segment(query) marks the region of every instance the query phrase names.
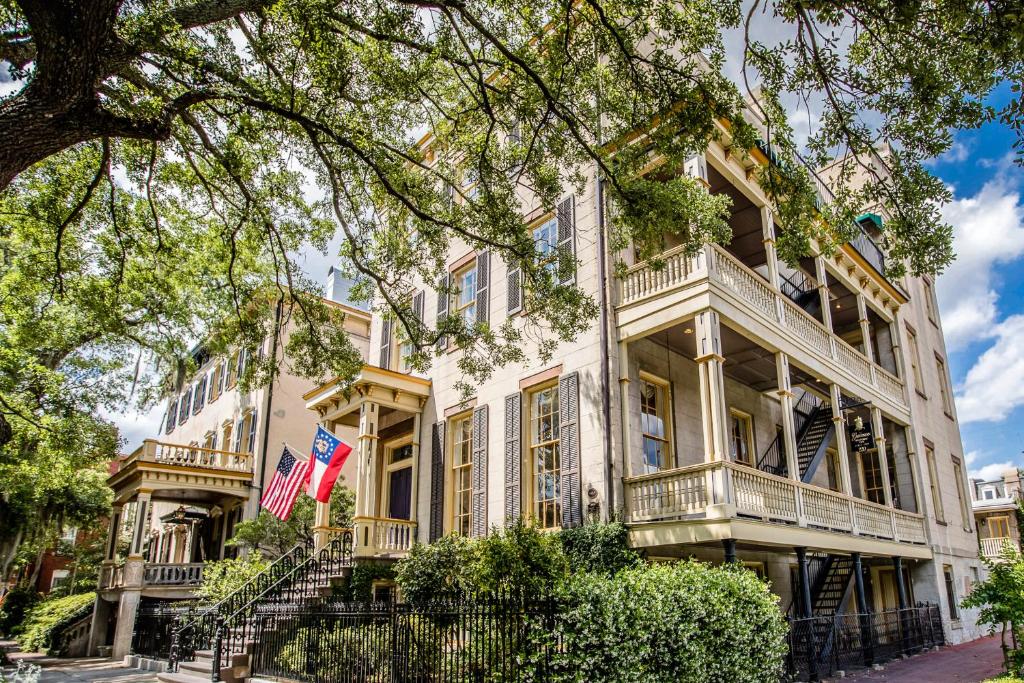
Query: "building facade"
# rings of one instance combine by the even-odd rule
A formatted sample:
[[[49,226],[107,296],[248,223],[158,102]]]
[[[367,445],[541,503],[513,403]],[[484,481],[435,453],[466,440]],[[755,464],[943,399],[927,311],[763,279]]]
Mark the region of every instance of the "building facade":
[[[927,601],[941,605],[950,642],[977,637],[975,614],[958,607],[981,568],[943,337],[931,278],[887,278],[884,252],[875,242],[885,212],[878,208],[860,218],[860,235],[829,256],[817,252],[792,265],[777,259],[772,205],[754,179],[757,165],[771,162],[759,149],[744,157],[729,152],[729,130],[720,128],[721,137],[686,167],[713,192],[730,196],[732,241],[687,253],[667,236],[660,267],[606,249],[595,170],[582,192],[566,195],[552,212],[523,196],[524,212],[541,252],[570,249],[577,259],[574,281],[601,306],[601,317],[572,342],[560,343],[549,360],[504,366],[466,399],[458,390],[460,348],[444,347],[425,377],[407,371],[402,337],[381,316],[373,316],[368,364],[347,393],[337,381],[306,393],[307,405],[328,429],[357,431],[355,553],[363,558],[395,559],[412,546],[452,532],[475,537],[520,516],[547,528],[577,525],[589,519],[623,519],[633,542],[652,561],[686,558],[742,562],[764,576],[792,614],[880,611]],[[509,319],[526,326],[520,274],[488,253],[456,240],[448,254],[450,292],[440,294],[431,282],[409,292],[415,311],[429,327],[448,314],[496,326]],[[819,179],[820,199],[828,202],[827,182]],[[624,277],[613,276],[618,260],[626,264]],[[525,357],[540,358],[532,346]]]
[[[306,407],[303,396],[315,384],[293,372],[283,350],[294,327],[293,321],[284,321],[280,346],[267,339],[259,353],[278,357],[280,371],[273,384],[244,391],[238,383],[248,361],[244,352],[233,351],[226,357],[212,357],[201,346],[193,353],[197,371],[168,401],[159,433],[114,464],[108,483],[115,495],[92,627],[90,653],[109,645],[115,658],[129,654],[139,604],[189,599],[202,579],[203,562],[232,556],[236,550],[226,545],[238,523],[257,516],[262,491],[275,472],[285,444],[307,454],[318,424]],[[369,345],[370,314],[345,304],[330,302],[345,312],[344,327],[365,358]],[[348,486],[354,482],[354,464],[342,472]]]
[[[972,507],[978,533],[981,556],[997,561],[1003,549],[1008,544],[1017,551],[1021,550],[1021,539],[1019,515],[1019,505],[1024,493],[1021,488],[1020,469],[1012,468],[1004,471],[999,479],[988,481],[977,479],[971,479]]]

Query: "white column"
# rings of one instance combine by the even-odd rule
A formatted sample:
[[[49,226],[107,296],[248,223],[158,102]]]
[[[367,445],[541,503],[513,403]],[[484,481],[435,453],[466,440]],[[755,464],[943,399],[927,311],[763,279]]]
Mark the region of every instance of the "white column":
[[[872,423],[872,429],[874,434],[884,492],[884,502],[886,506],[891,508],[893,504],[889,474],[888,459],[881,412],[879,408],[871,407]]]
[[[705,463],[724,462],[729,461],[728,413],[726,405],[721,335],[718,313],[709,309],[697,314],[694,324],[700,384]],[[705,485],[710,493],[710,504],[706,514],[710,518],[724,518],[733,516],[731,475],[729,470],[725,467],[709,471]]]
[[[780,400],[783,440],[789,478],[795,481],[800,481],[800,476],[796,437],[796,430],[793,406],[793,395],[791,385],[791,378],[787,355],[779,351],[775,356],[776,360],[778,395]]]
[[[633,475],[633,457],[635,453],[632,448],[631,437],[631,422],[630,418],[631,406],[629,391],[630,382],[629,375],[629,361],[628,342],[622,342],[618,343],[619,364],[620,415],[622,438],[622,446],[625,454],[626,470],[622,475],[628,477]]]
[[[760,207],[764,247],[766,255],[766,262],[769,275],[769,283],[774,289],[778,290],[780,286],[780,282],[776,244],[776,237],[774,227],[773,217],[769,205]]]
[[[359,423],[357,477],[354,529],[354,550],[357,555],[366,556],[375,553],[375,519],[378,515],[378,479],[377,456],[379,406],[375,403],[367,401],[361,405]]]
[[[420,445],[421,435],[422,418],[420,413],[415,413],[413,417],[413,429],[411,446],[412,450],[412,477],[410,506],[411,516],[413,520],[419,519],[417,510],[418,500],[419,476]]]
[[[818,289],[823,323],[829,331],[833,331],[830,295],[827,283],[828,279],[827,271],[824,257],[820,256],[814,258],[815,266],[815,275],[819,285]]]
[[[846,428],[846,422],[841,407],[842,394],[840,386],[833,383],[830,387],[830,396],[835,434],[839,459],[839,475],[841,492],[847,495],[852,495],[851,470],[849,447]]]
[[[141,554],[144,540],[147,534],[149,514],[151,503],[151,491],[141,489],[136,498],[136,509],[131,541],[123,572],[123,588],[120,595],[117,623],[113,643],[112,656],[116,659],[123,659],[130,651],[137,611],[141,596],[144,574],[144,562]]]
[[[863,341],[864,354],[870,361],[874,362],[874,354],[871,342],[870,326],[868,318],[866,300],[864,295],[857,293],[857,302],[859,322]]]

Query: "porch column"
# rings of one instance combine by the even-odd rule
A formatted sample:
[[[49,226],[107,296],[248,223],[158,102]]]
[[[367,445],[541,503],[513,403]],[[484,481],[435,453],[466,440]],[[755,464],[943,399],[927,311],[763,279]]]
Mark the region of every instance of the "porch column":
[[[787,473],[790,480],[800,481],[799,461],[797,452],[796,431],[790,371],[787,354],[778,351],[775,355],[777,374],[777,394],[781,403],[783,443],[787,467]]]
[[[902,610],[908,608],[906,588],[904,581],[902,559],[900,556],[893,556],[892,558],[898,601],[898,608]]]
[[[736,552],[736,540],[732,538],[729,538],[722,541],[724,552],[724,560],[726,564],[734,564],[738,562]]]
[[[872,423],[872,429],[874,433],[878,459],[884,491],[884,504],[888,507],[893,508],[892,488],[889,476],[888,457],[882,421],[882,415],[879,408],[871,407]]]
[[[324,503],[316,500],[314,531],[314,535],[315,547],[319,549],[324,546],[329,542],[330,512],[330,503]]]
[[[358,555],[372,555],[374,551],[375,535],[374,518],[378,516],[377,504],[378,482],[377,454],[379,405],[367,400],[361,405],[359,423],[357,477],[354,529],[354,552]]]
[[[410,505],[411,517],[415,520],[420,518],[417,511],[418,499],[419,477],[420,441],[421,437],[420,433],[422,422],[421,414],[417,412],[413,416],[413,429],[411,445],[412,453],[412,471],[411,475],[412,479]]]
[[[122,516],[123,508],[122,504],[114,504],[112,508],[108,529],[108,535],[105,556],[105,563],[112,563],[116,561],[116,557],[117,545]]]
[[[700,382],[702,421],[705,456],[705,463],[729,461],[728,414],[726,406],[720,326],[718,313],[709,309],[697,314],[694,320],[695,338]],[[729,471],[723,468],[716,471],[707,485],[712,494],[712,506],[732,504]],[[709,510],[709,516],[732,517],[731,511],[720,508],[716,511]]]
[[[864,296],[858,293],[857,298],[858,317],[863,341],[864,350],[864,354],[870,361],[875,362],[874,354],[871,342],[870,326],[868,318],[866,300]]]
[[[806,555],[806,548],[802,547],[797,547],[794,549],[797,556],[798,564],[799,581],[801,594],[801,599],[803,610],[803,616],[806,618],[813,616],[813,610],[808,563]]]
[[[779,290],[780,282],[777,251],[775,243],[776,239],[773,217],[769,205],[760,207],[763,237],[763,242],[765,251],[769,282],[773,289]]]
[[[862,646],[864,657],[864,664],[870,666],[873,662],[873,652],[870,616],[868,614],[868,607],[866,599],[866,594],[863,576],[862,558],[860,552],[855,552],[850,554],[853,562],[853,575],[855,583],[855,594],[860,625]]]
[[[618,347],[619,360],[618,364],[619,370],[620,412],[622,446],[624,454],[625,468],[622,476],[627,477],[632,475],[632,457],[634,453],[632,449],[631,438],[630,404],[629,389],[630,382],[629,375],[629,359],[628,342],[619,342]]]
[[[846,430],[846,424],[842,409],[842,395],[840,386],[833,383],[830,387],[830,395],[833,420],[839,459],[839,479],[840,491],[846,495],[852,495],[850,456]]]
[[[830,293],[827,284],[828,280],[824,257],[820,255],[815,258],[815,275],[819,284],[818,289],[823,323],[829,331],[833,330],[831,311]]]
[[[132,639],[138,606],[140,601],[143,584],[145,563],[141,554],[147,528],[151,503],[151,491],[141,489],[136,498],[136,509],[132,537],[123,571],[123,587],[121,591],[116,628],[113,642],[112,655],[113,659],[122,659],[130,653]]]

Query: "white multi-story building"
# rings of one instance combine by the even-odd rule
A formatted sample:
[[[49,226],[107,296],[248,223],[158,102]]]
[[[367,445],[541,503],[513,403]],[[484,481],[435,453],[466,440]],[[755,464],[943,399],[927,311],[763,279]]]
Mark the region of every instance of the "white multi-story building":
[[[978,548],[933,281],[927,277],[886,278],[885,253],[876,243],[884,210],[863,214],[858,237],[829,255],[814,252],[791,267],[777,259],[772,205],[754,179],[754,165],[771,163],[759,149],[746,158],[729,153],[730,133],[722,126],[719,139],[687,165],[689,174],[703,178],[710,192],[730,196],[732,241],[687,254],[667,240],[663,270],[604,248],[594,170],[583,192],[566,195],[551,212],[527,201],[523,211],[541,247],[571,249],[579,262],[574,281],[601,306],[600,318],[541,365],[537,360],[501,368],[466,401],[458,390],[460,348],[445,348],[424,377],[406,371],[400,338],[380,316],[373,316],[369,364],[347,394],[337,382],[307,393],[308,405],[330,429],[358,429],[356,555],[379,558],[402,557],[414,541],[427,542],[452,532],[476,536],[521,515],[548,529],[618,516],[629,525],[631,542],[651,560],[692,557],[715,562],[738,560],[763,575],[795,614],[879,611],[924,602],[940,604],[949,641],[977,637],[975,615],[957,606],[979,571]],[[450,296],[426,282],[409,294],[427,326],[452,313],[497,326],[509,318],[525,325],[520,277],[497,258],[456,240],[449,249]],[[623,278],[613,275],[618,259],[628,265]]]
[[[272,478],[286,443],[300,454],[308,454],[318,421],[306,408],[304,395],[316,385],[294,373],[283,351],[295,322],[284,320],[278,345],[267,339],[259,352],[279,359],[279,374],[271,384],[242,391],[239,381],[247,361],[245,353],[233,352],[226,357],[211,356],[201,345],[192,352],[197,371],[168,401],[159,434],[114,463],[108,483],[115,493],[110,528],[93,621],[90,650],[94,654],[104,645],[111,645],[113,655],[119,658],[129,653],[139,603],[189,599],[202,577],[203,562],[231,556],[236,550],[225,544],[238,522],[256,517],[262,491]],[[346,304],[328,301],[345,313],[344,327],[365,359],[369,345],[370,314]],[[354,461],[341,471],[347,485],[354,483]],[[328,296],[337,291],[332,272],[328,285]]]
[[[1021,471],[1016,468],[1007,468],[998,479],[993,480],[971,479],[972,506],[979,537],[979,542],[982,555],[992,560],[998,560],[1006,544],[1014,549],[1021,550],[1021,536],[1019,520],[1019,507],[1024,494],[1021,487]]]

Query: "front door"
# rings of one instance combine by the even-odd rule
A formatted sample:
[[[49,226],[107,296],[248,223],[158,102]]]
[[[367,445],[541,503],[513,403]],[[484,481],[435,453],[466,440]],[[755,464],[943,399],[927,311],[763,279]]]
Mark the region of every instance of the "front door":
[[[406,444],[390,450],[387,474],[387,517],[394,519],[411,520],[412,478],[412,444]]]

